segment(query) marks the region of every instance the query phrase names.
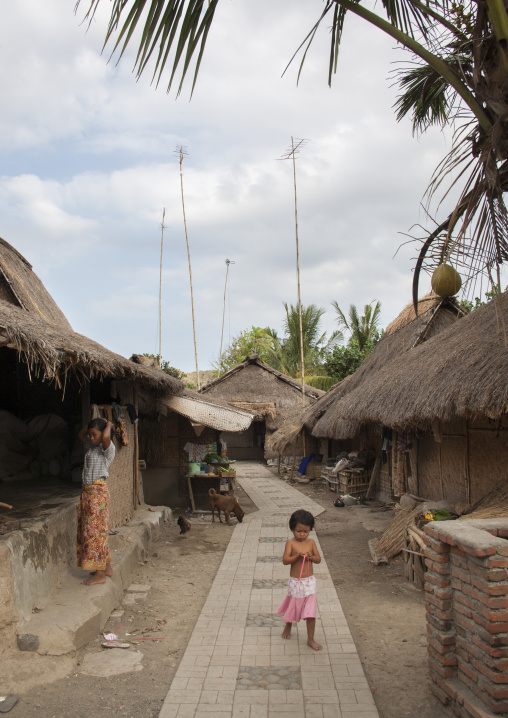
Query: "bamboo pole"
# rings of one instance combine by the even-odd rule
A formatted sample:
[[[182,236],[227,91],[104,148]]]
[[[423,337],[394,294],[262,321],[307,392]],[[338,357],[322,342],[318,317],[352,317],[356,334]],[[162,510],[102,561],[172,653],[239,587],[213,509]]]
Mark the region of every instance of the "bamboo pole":
[[[165,209],[164,207],[163,211],[161,227],[161,239],[160,262],[159,292],[159,357],[158,361],[160,369],[162,366],[162,357],[161,334],[162,319],[161,304],[162,280],[162,269],[163,247],[164,229]]]
[[[178,150],[179,156],[181,188],[182,205],[184,225],[186,241],[188,261],[190,285],[193,332],[195,356],[195,360],[197,380],[197,389],[200,390],[200,377],[198,363],[196,332],[194,305],[191,262],[190,252],[186,219],[184,199],[183,182],[183,161],[186,154],[182,145]]]
[[[295,153],[294,138],[291,136],[292,144],[292,155],[294,182],[295,210],[295,227],[296,249],[297,273],[298,304],[299,318],[300,344],[300,358],[301,366],[302,388],[302,406],[305,406],[305,381],[304,358],[303,335],[302,309],[301,300],[300,274],[299,251],[298,222],[297,197],[296,172],[296,166]],[[304,439],[304,456],[305,454],[305,437]]]

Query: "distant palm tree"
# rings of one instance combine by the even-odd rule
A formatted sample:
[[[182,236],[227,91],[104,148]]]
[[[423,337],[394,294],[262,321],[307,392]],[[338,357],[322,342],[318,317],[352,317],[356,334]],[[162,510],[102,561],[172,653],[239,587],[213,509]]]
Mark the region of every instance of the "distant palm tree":
[[[337,330],[328,338],[325,332],[321,333],[320,324],[324,311],[313,304],[302,306],[302,328],[305,369],[317,370],[323,363],[324,354],[343,338],[342,332]],[[284,304],[286,315],[284,326],[285,337],[282,343],[281,348],[283,371],[292,376],[296,376],[301,372],[300,361],[300,328],[298,306]]]
[[[349,331],[351,335],[350,340],[355,340],[360,350],[363,351],[367,345],[378,339],[379,335],[378,329],[381,307],[381,303],[377,300],[374,306],[374,300],[369,304],[365,305],[364,310],[364,314],[360,316],[358,310],[354,304],[351,304],[349,310],[347,318],[336,301],[331,302],[338,315],[337,321],[340,327],[343,327]]]

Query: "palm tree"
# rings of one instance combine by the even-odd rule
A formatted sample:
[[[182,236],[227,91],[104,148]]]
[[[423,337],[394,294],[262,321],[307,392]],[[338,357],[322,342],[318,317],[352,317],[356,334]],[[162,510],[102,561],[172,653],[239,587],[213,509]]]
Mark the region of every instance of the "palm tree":
[[[349,310],[347,318],[336,301],[331,302],[338,315],[337,321],[340,327],[343,327],[349,331],[351,335],[349,341],[356,341],[361,352],[370,344],[374,343],[379,337],[378,327],[381,308],[381,302],[373,300],[370,304],[366,304],[364,308],[364,314],[360,316],[358,310],[354,304],[351,304]]]
[[[329,338],[325,332],[321,334],[320,323],[325,310],[317,308],[314,304],[302,307],[302,329],[304,356],[304,368],[317,371],[323,362],[325,352],[330,350],[332,346],[342,339],[342,332],[338,331],[333,332]],[[298,306],[284,303],[286,315],[284,322],[284,331],[285,335],[281,348],[281,362],[284,373],[294,377],[298,375],[301,370],[300,351],[300,327]]]
[[[401,93],[396,105],[399,119],[412,114],[414,132],[424,132],[429,126],[453,124],[456,128],[451,150],[438,167],[428,187],[428,199],[444,186],[445,194],[460,181],[458,199],[452,212],[423,238],[413,280],[413,299],[417,307],[419,275],[422,269],[430,270],[445,260],[465,269],[471,279],[481,273],[500,287],[500,265],[508,259],[508,215],[502,194],[508,189],[508,65],[506,50],[508,39],[508,13],[503,0],[464,0],[457,2],[442,0],[424,3],[420,0],[381,0],[386,19],[355,0],[324,0],[324,6],[315,23],[293,57],[302,50],[300,73],[310,47],[324,18],[331,24],[328,84],[336,70],[346,14],[352,12],[389,35],[410,53],[409,65],[397,74]],[[144,72],[151,57],[155,57],[154,79],[158,85],[167,64],[172,65],[169,75],[168,90],[181,69],[178,93],[194,60],[193,92],[218,0],[114,0],[105,40],[105,45],[119,32],[113,48],[122,55],[139,21],[143,26],[135,67],[138,77]],[[92,20],[101,0],[89,0],[87,19]]]

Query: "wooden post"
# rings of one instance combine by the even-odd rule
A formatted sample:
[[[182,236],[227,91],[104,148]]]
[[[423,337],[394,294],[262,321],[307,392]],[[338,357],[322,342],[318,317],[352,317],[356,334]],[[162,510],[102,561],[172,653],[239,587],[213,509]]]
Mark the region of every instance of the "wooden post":
[[[134,478],[134,489],[133,504],[134,510],[137,510],[139,498],[138,499],[139,491],[139,453],[138,430],[138,422],[133,424],[134,430],[133,474]],[[135,385],[133,385],[133,404],[137,413],[138,409],[137,394],[137,390]]]
[[[377,457],[371,475],[367,492],[366,497],[367,499],[371,498],[372,494],[374,493],[375,485],[380,473],[381,465],[381,458]]]
[[[471,487],[470,464],[470,456],[469,433],[469,423],[467,418],[466,420],[465,443],[465,471],[466,493],[466,500],[469,505],[471,502]]]

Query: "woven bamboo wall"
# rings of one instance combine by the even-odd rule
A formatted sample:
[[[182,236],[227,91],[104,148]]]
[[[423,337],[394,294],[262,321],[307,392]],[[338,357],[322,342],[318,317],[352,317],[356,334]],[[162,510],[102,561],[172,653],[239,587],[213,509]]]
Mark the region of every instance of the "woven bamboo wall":
[[[167,417],[143,417],[139,427],[140,459],[145,461],[148,468],[175,467],[179,466],[178,415],[174,412],[169,412]]]
[[[134,426],[125,410],[124,414],[129,446],[121,447],[115,438],[116,456],[109,470],[108,486],[110,495],[110,527],[113,528],[121,525],[132,517],[133,509],[134,461],[134,451],[135,443]]]
[[[441,442],[436,442],[432,433],[418,440],[418,493],[425,498],[438,499],[444,498],[452,502],[473,502],[478,500],[503,480],[508,480],[508,422],[505,418],[500,427],[497,422],[490,422],[485,418],[471,422],[467,425],[465,420],[444,424],[440,427]]]
[[[494,488],[503,480],[508,480],[508,420],[505,416],[500,425],[497,421],[490,422],[486,419],[476,421],[470,424],[469,433],[469,467],[471,479],[471,501],[474,502],[480,499],[489,491]]]

